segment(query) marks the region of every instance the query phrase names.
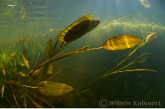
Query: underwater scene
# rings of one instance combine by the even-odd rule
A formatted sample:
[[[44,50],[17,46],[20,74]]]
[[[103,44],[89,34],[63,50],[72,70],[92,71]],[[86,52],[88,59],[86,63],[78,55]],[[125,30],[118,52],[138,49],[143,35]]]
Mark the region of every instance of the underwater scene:
[[[165,4],[165,0],[0,0],[0,108],[55,108],[125,108],[142,108],[155,107],[160,108],[165,107],[165,50]]]

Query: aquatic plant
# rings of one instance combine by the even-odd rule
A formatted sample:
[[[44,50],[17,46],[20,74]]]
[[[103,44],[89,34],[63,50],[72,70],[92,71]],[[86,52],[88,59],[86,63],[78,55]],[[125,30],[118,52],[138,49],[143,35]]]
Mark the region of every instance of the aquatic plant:
[[[130,62],[126,64],[125,62],[130,59],[133,54],[147,43],[148,43],[149,39],[153,37],[156,33],[150,33],[145,37],[141,41],[141,39],[135,36],[127,34],[115,36],[111,38],[107,39],[101,47],[91,48],[90,49],[88,45],[66,53],[61,52],[64,48],[72,42],[78,39],[84,35],[88,33],[104,26],[105,25],[127,18],[131,17],[130,15],[114,20],[113,21],[99,26],[100,20],[92,19],[92,14],[87,14],[89,15],[84,16],[72,23],[64,29],[58,34],[56,42],[53,42],[51,38],[47,40],[46,46],[38,48],[36,47],[39,40],[30,39],[26,38],[22,38],[16,42],[16,44],[12,49],[16,51],[12,52],[1,52],[0,54],[1,58],[0,62],[2,63],[0,67],[2,69],[0,70],[1,76],[0,82],[1,90],[1,96],[4,102],[1,103],[2,107],[39,107],[37,108],[46,107],[55,107],[48,102],[50,97],[54,97],[66,95],[79,95],[88,91],[99,81],[104,78],[110,75],[118,73],[131,72],[141,72],[145,71],[152,72],[156,72],[156,70],[140,68],[130,69],[128,68],[138,62],[136,61],[145,55],[149,55],[146,53],[142,54],[134,59]],[[72,55],[85,52],[90,52],[102,49],[114,51],[129,49],[135,47],[128,55],[113,68],[109,70],[95,79],[82,90],[82,91],[74,93],[70,93],[75,89],[71,86],[66,83],[56,82],[49,79],[53,78],[60,71],[52,73],[53,68],[51,64],[53,62]],[[39,59],[40,55],[45,53],[45,57],[43,59]],[[9,51],[8,47],[6,51]],[[41,51],[45,49],[45,52]],[[48,74],[52,74],[49,77]]]

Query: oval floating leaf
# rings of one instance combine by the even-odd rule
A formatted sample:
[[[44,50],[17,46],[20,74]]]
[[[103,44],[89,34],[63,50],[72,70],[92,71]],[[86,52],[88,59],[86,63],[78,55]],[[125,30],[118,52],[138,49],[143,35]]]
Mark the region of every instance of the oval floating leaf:
[[[40,93],[46,96],[52,97],[64,95],[71,92],[73,89],[72,87],[66,84],[62,83],[55,82],[51,81],[42,81],[38,83],[37,86],[39,90]]]
[[[89,15],[84,16],[79,19],[75,21],[64,29],[65,30],[62,30],[58,36],[58,41],[61,42],[67,42],[67,40],[64,40],[64,38],[66,35],[67,32],[68,34],[68,30],[69,31],[74,27],[77,25],[81,25],[89,24],[90,20],[91,20],[92,16],[91,14],[87,14]],[[83,29],[82,27],[81,29]],[[82,22],[83,22],[83,23],[82,24]],[[80,27],[81,26],[79,26],[79,27]],[[75,30],[74,29],[74,31],[75,31]],[[72,33],[72,32],[71,31],[71,33]],[[70,40],[69,39],[69,41],[70,41]]]
[[[79,38],[87,33],[91,31],[96,27],[97,27],[100,22],[99,20],[88,20],[81,22],[70,29],[66,34],[64,38],[65,43],[66,42],[70,42],[75,40]]]
[[[46,48],[46,57],[51,58],[51,54],[53,50],[54,45],[52,39],[51,38],[47,41]]]
[[[101,20],[94,19],[92,20],[91,20],[87,30],[87,32],[90,32],[91,31],[99,25],[100,21]]]
[[[103,45],[103,48],[107,50],[111,50],[115,51],[118,50],[122,50],[131,48],[135,46],[141,42],[141,41],[142,40],[137,37],[129,35],[119,35],[121,36],[116,36],[111,38],[107,40],[106,41]]]

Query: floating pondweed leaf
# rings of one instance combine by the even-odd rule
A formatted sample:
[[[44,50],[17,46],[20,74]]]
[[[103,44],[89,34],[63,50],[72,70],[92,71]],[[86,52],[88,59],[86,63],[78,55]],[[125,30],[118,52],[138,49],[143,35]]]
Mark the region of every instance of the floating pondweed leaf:
[[[83,47],[74,51],[72,51],[68,53],[54,57],[49,59],[43,63],[39,65],[39,67],[47,64],[56,60],[58,60],[65,57],[75,54],[83,52],[93,51],[95,50],[99,50],[103,48],[107,50],[111,50],[115,51],[118,50],[122,50],[131,48],[135,46],[139,43],[142,42],[140,41],[142,40],[137,37],[130,35],[118,35],[120,36],[116,36],[109,39],[105,41],[105,44],[104,42],[103,46],[95,48],[89,49],[88,50],[88,46]],[[130,54],[129,53],[129,57],[133,52],[137,51],[135,50]],[[142,45],[138,46],[139,47],[135,49],[137,49],[141,47],[141,46]]]
[[[28,69],[30,68],[28,60],[23,56],[25,55],[22,55],[23,60],[25,64]]]
[[[43,66],[39,68],[34,71],[33,70],[29,72],[29,76],[33,79],[34,79],[34,80],[38,78],[41,73],[42,73],[44,66]]]
[[[73,27],[65,34],[64,39],[65,42],[70,42],[80,37],[86,33],[88,25],[90,24],[90,20],[85,20],[87,21],[83,21],[79,23]]]
[[[46,57],[51,58],[52,50],[53,52],[53,47],[54,47],[52,39],[51,38],[47,41],[46,48]]]
[[[106,41],[103,45],[103,48],[107,50],[111,50],[115,51],[118,50],[122,50],[131,48],[135,46],[141,42],[141,41],[142,40],[137,37],[129,35],[118,35],[120,36],[116,36],[111,38],[107,40]]]
[[[39,90],[40,93],[46,96],[53,97],[64,95],[71,92],[73,89],[72,87],[66,84],[62,83],[55,82],[51,81],[42,81],[38,83],[37,86]]]
[[[156,32],[149,32],[146,38],[146,43],[149,42],[151,42],[156,39],[157,35],[156,36]]]
[[[66,32],[67,34],[69,30],[70,30],[77,25],[80,25],[78,24],[82,25],[82,21],[85,25],[87,23],[88,25],[92,17],[92,14],[87,14],[89,15],[84,16],[79,19],[75,21],[64,29],[65,30],[62,30],[58,36],[58,41],[61,42],[68,42],[64,40],[64,38],[66,34]],[[81,27],[81,29],[82,29],[82,28]]]
[[[70,42],[77,39],[82,36],[91,31],[96,27],[97,27],[100,22],[99,20],[85,20],[87,21],[83,21],[71,28],[66,34],[64,38],[65,43],[66,42]]]

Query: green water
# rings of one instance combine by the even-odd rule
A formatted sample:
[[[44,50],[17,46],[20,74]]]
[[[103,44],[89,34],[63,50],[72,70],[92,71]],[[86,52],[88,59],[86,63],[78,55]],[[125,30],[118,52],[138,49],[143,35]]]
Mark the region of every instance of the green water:
[[[164,6],[165,4],[163,0],[158,1],[152,0],[144,0],[150,7],[146,7],[142,4],[143,0],[131,1],[127,0],[116,0],[112,1],[108,0],[100,1],[102,0],[70,0],[66,1],[56,0],[0,0],[0,86],[1,92],[0,107],[49,107],[86,107],[84,108],[93,107],[132,107],[136,108],[145,107],[165,107],[164,92],[165,78],[165,74],[164,66],[165,62],[164,53],[164,43],[165,25],[164,21],[165,15]],[[28,76],[32,70],[36,70],[37,66],[47,61],[46,54],[46,47],[47,41],[51,38],[54,44],[57,39],[57,35],[70,24],[79,18],[88,14],[92,14],[92,19],[98,19],[101,21],[99,25],[110,23],[84,35],[71,43],[65,46],[61,50],[56,56],[61,56],[66,53],[76,50],[87,45],[91,48],[101,47],[106,40],[114,36],[125,34],[133,35],[143,40],[149,32],[156,32],[157,38],[151,42],[146,44],[139,49],[124,62],[120,66],[116,66],[130,54],[137,46],[126,50],[114,51],[110,51],[102,49],[88,52],[84,52],[61,58],[46,65],[44,73],[39,74],[36,80],[32,80],[32,75]],[[34,89],[31,87],[36,87],[40,81],[51,81],[65,84],[70,86],[74,89],[70,92],[60,96],[46,96],[40,92],[40,89]],[[140,60],[136,60],[134,64],[127,67],[123,70],[142,69],[150,69],[154,71],[147,70],[139,71],[131,71],[119,72],[100,79],[99,77],[107,73],[112,73],[128,64],[136,58],[144,53],[148,53]],[[66,89],[61,89],[56,86],[52,86],[51,92],[48,88],[48,93],[52,93],[56,87],[57,91]],[[113,22],[112,21],[132,14],[132,17]],[[51,64],[54,68],[49,75],[46,71]],[[27,63],[23,59],[25,56],[30,68],[27,67]]]

